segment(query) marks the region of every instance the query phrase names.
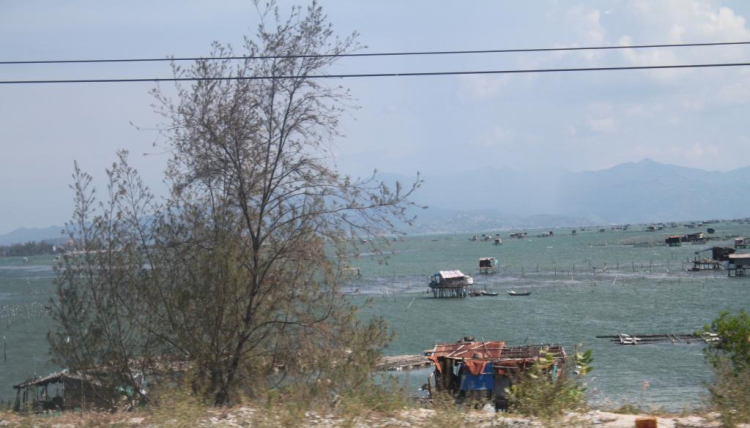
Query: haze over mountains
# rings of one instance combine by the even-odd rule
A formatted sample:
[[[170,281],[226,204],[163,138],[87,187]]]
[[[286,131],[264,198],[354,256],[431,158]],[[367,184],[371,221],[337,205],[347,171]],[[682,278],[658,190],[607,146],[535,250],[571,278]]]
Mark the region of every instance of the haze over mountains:
[[[68,239],[62,234],[63,226],[51,226],[46,228],[28,228],[22,227],[0,236],[0,245],[10,245],[19,243],[23,243],[31,241],[47,241],[51,243],[65,242]]]
[[[410,233],[439,232],[472,232],[501,229],[576,226],[617,223],[647,223],[651,222],[741,218],[750,216],[750,166],[727,172],[708,171],[660,163],[646,159],[639,162],[621,164],[611,168],[597,171],[573,172],[562,170],[521,171],[510,168],[489,168],[424,177],[425,182],[416,194],[415,201],[430,208],[414,212],[418,215],[417,225],[406,230]],[[0,246],[33,240],[61,239],[61,227],[54,226],[43,229],[18,229],[6,235],[0,235]],[[382,178],[390,182],[398,180],[408,184],[413,178],[385,173]]]
[[[646,159],[639,162],[621,164],[608,169],[582,172],[557,171],[520,171],[509,168],[488,168],[475,171],[447,173],[439,176],[424,176],[425,182],[414,200],[431,208],[418,213],[420,220],[414,231],[473,231],[507,227],[524,228],[622,223],[646,223],[651,222],[750,217],[750,166],[727,172],[710,171],[665,164]],[[388,179],[409,182],[409,177],[392,175]]]

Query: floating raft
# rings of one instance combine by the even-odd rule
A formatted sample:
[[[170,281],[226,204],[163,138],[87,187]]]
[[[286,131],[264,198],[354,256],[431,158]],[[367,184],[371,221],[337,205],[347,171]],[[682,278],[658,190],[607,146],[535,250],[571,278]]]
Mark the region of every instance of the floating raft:
[[[401,355],[397,356],[392,356],[382,357],[380,361],[376,366],[376,370],[381,371],[397,371],[408,370],[428,366],[433,363],[424,355]]]
[[[613,342],[623,345],[639,345],[643,344],[670,343],[682,343],[689,344],[695,341],[706,342],[712,342],[719,339],[714,335],[707,335],[701,336],[693,334],[672,334],[667,333],[663,334],[629,334],[607,335],[595,336],[599,339],[608,339]]]

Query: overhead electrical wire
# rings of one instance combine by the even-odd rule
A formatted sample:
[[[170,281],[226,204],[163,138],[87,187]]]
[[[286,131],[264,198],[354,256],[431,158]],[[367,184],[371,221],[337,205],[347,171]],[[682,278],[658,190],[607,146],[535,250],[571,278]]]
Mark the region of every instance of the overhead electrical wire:
[[[524,74],[535,73],[555,73],[578,72],[639,70],[662,69],[718,68],[750,66],[750,62],[741,62],[737,63],[719,63],[668,65],[632,66],[599,67],[579,68],[522,69],[498,70],[452,71],[422,72],[384,73],[339,74],[301,75],[257,76],[196,77],[148,78],[79,79],[41,80],[0,80],[0,85],[43,84],[67,84],[100,83],[176,82],[199,81],[264,80],[275,80],[300,78],[313,79],[375,78],[462,75]]]
[[[279,59],[337,57],[341,58],[358,57],[411,56],[447,55],[484,54],[520,53],[579,51],[604,50],[639,49],[698,47],[732,46],[741,45],[750,45],[750,41],[740,41],[736,42],[718,42],[696,43],[628,45],[576,47],[532,48],[504,49],[473,50],[435,51],[387,52],[361,53],[282,55],[251,56],[193,57],[159,58],[102,59],[47,60],[0,61],[0,65],[26,65],[59,64],[106,63],[159,62],[204,61],[237,60],[256,60]]]

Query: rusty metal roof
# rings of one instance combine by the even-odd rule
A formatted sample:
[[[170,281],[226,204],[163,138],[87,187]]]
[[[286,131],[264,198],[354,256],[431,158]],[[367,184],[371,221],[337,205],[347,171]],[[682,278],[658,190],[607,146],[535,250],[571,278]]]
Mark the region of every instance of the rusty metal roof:
[[[561,345],[529,345],[510,347],[505,347],[505,342],[499,341],[474,341],[470,342],[461,341],[454,343],[437,344],[431,352],[433,361],[439,358],[464,359],[480,359],[497,361],[502,360],[516,360],[535,359],[539,357],[543,354],[552,354],[554,358],[566,358],[566,353],[564,349]]]
[[[433,357],[458,358],[473,358],[492,359],[500,357],[504,346],[504,342],[498,341],[465,342],[464,341],[453,343],[437,344],[432,352]],[[479,354],[479,358],[474,356]]]

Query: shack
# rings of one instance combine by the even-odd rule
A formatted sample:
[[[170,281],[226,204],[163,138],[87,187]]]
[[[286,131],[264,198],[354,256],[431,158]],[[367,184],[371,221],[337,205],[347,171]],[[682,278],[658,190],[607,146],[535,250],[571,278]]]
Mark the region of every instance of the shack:
[[[498,260],[494,257],[485,257],[479,259],[479,270],[480,274],[493,274],[498,273]]]
[[[727,247],[712,247],[711,252],[712,250],[712,259],[721,262],[729,262],[729,256],[735,253],[737,251],[733,248]]]
[[[429,286],[433,293],[434,297],[438,298],[449,297],[468,297],[468,287],[473,285],[473,279],[471,276],[465,275],[459,270],[449,270],[447,271],[440,271],[436,273],[431,277]]]
[[[666,238],[665,241],[666,244],[671,247],[676,247],[681,246],[681,237],[678,235],[674,235]]]
[[[551,354],[554,362],[550,370],[550,376],[562,376],[567,356],[563,347],[559,345],[534,345],[514,347],[506,347],[503,341],[476,341],[472,338],[465,338],[454,343],[438,344],[426,353],[434,365],[434,390],[448,392],[460,400],[469,399],[489,399],[500,409],[507,409],[507,398],[504,390],[512,386],[514,379],[538,360]],[[433,386],[428,379],[428,390],[433,394]]]
[[[682,242],[705,242],[705,240],[703,232],[698,232],[696,233],[683,235],[682,238]]]
[[[737,249],[743,249],[747,248],[747,244],[745,239],[740,237],[734,239],[734,248]]]
[[[733,277],[746,276],[750,271],[750,254],[732,254],[728,256],[729,261],[727,267],[729,277]]]
[[[693,267],[687,270],[694,272],[708,270],[718,270],[724,268],[723,263],[729,262],[729,256],[735,253],[735,249],[726,247],[714,247],[695,252],[695,257],[693,261]],[[701,258],[700,255],[706,252],[711,252],[711,258]]]
[[[13,386],[17,391],[14,406],[15,412],[27,409],[37,412],[52,410],[66,410],[78,408],[84,409],[89,408],[110,408],[116,397],[112,391],[106,388],[93,376],[79,372],[71,372],[64,370],[42,377],[34,378]]]

